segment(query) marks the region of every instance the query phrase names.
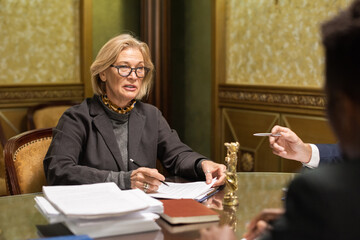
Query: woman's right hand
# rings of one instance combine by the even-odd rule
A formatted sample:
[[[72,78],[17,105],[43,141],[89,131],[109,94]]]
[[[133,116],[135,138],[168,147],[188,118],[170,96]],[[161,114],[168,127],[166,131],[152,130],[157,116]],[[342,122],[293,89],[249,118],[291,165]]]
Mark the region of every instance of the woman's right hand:
[[[147,193],[155,192],[157,191],[159,187],[165,179],[163,175],[159,173],[157,169],[148,168],[144,167],[141,167],[133,171],[130,177],[131,184],[131,188],[133,189],[137,188],[142,190]]]

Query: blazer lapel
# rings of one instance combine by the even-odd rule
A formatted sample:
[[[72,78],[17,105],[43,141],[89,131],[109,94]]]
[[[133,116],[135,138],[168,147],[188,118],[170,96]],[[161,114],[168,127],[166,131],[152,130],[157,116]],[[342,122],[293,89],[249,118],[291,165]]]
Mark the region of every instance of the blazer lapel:
[[[120,148],[119,150],[113,129],[112,124],[109,118],[106,114],[100,103],[96,102],[98,103],[94,105],[93,104],[89,114],[94,115],[93,122],[98,131],[102,137],[109,150],[113,156],[120,170],[127,171],[121,157]]]
[[[128,137],[129,150],[128,154],[129,158],[133,159],[141,166],[145,166],[141,163],[146,163],[144,162],[146,161],[142,162],[142,159],[137,159],[136,156],[137,151],[138,153],[141,138],[144,127],[145,126],[146,116],[143,115],[139,113],[135,107],[132,111],[129,117],[129,139]],[[129,169],[131,169],[130,165],[129,164]]]

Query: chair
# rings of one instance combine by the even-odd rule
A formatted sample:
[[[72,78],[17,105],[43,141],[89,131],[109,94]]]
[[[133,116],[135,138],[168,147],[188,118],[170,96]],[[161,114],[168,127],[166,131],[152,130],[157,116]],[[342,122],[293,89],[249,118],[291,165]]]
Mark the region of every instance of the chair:
[[[52,128],[44,128],[42,129],[31,130],[17,135],[9,139],[6,144],[4,150],[4,154],[7,178],[10,194],[14,195],[21,194],[38,192],[42,192],[42,186],[47,184],[43,168],[43,160],[46,154],[52,139]]]
[[[52,102],[41,104],[36,105],[32,107],[29,107],[27,113],[27,126],[28,130],[43,128],[55,127],[57,125],[58,121],[64,112],[65,110],[74,105],[78,103],[71,101],[55,101],[57,102]]]

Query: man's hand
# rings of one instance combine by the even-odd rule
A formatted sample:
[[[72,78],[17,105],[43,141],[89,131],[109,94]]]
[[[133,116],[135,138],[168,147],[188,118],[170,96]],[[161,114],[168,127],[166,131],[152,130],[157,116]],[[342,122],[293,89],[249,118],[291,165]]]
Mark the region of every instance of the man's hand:
[[[236,240],[236,237],[233,230],[232,230],[230,226],[226,225],[220,227],[218,226],[214,226],[210,228],[200,230],[200,240]]]
[[[242,236],[247,240],[251,240],[255,239],[260,236],[267,230],[271,229],[271,225],[268,223],[277,219],[283,214],[284,214],[284,209],[277,208],[275,209],[265,209],[259,214],[251,220],[251,221],[247,226],[247,232]]]
[[[274,154],[279,156],[285,158],[298,161],[305,163],[309,162],[311,158],[312,152],[311,146],[308,144],[303,142],[293,131],[288,128],[275,125],[270,132],[273,134],[279,133],[282,135],[277,137],[270,136],[269,139],[270,146]]]

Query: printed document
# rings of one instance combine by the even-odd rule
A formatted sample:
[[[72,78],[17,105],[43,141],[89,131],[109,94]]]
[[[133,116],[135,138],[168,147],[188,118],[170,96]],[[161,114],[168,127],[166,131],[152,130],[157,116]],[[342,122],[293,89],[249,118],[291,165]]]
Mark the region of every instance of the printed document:
[[[158,191],[155,193],[151,193],[147,195],[149,195],[156,198],[179,199],[197,199],[203,196],[207,193],[212,190],[212,185],[216,182],[217,178],[214,178],[212,182],[213,183],[208,184],[204,181],[193,182],[185,183],[181,183],[165,182],[170,186],[167,186],[163,184],[160,185]]]

